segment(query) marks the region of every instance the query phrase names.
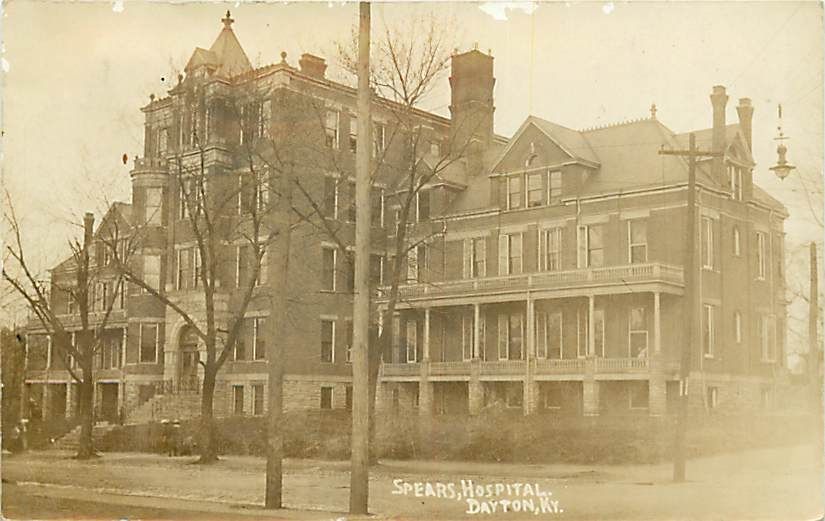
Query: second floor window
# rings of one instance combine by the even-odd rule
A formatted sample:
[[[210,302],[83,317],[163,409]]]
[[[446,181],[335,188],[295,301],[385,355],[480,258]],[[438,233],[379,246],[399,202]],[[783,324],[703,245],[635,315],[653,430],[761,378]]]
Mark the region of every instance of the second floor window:
[[[513,233],[511,234],[503,234],[499,236],[499,275],[507,275],[520,274],[522,271],[522,233]]]
[[[372,188],[370,193],[371,201],[371,220],[372,226],[379,227],[384,227],[384,200],[383,189],[379,188]]]
[[[558,204],[561,202],[562,190],[562,180],[561,171],[549,171],[548,194],[548,200],[550,205]]]
[[[143,280],[145,284],[156,291],[160,291],[160,268],[161,260],[159,255],[143,255]]]
[[[253,349],[253,360],[266,360],[266,332],[265,328],[266,322],[266,317],[257,317],[253,319],[253,330],[254,334],[252,343]]]
[[[536,353],[537,358],[541,358],[558,359],[562,358],[562,312],[539,312],[537,316]]]
[[[587,225],[579,226],[578,231],[579,241],[578,250],[578,264],[580,268],[600,267],[604,265],[604,232],[603,225]]]
[[[349,148],[350,152],[356,152],[357,144],[357,118],[355,115],[351,115],[350,118],[349,141]]]
[[[339,124],[339,112],[330,110],[326,112],[325,123],[325,142],[327,147],[335,149],[339,148],[339,132],[338,128]]]
[[[374,122],[373,125],[373,157],[380,157],[384,153],[386,144],[385,138],[386,128],[385,124]]]
[[[708,358],[712,358],[714,355],[715,339],[715,310],[714,306],[707,304],[703,304],[702,321],[702,341],[703,355]]]
[[[333,248],[323,247],[322,252],[321,288],[323,291],[336,291],[336,286],[335,280],[336,278],[336,271],[337,251]]]
[[[323,208],[325,216],[333,219],[337,218],[338,202],[338,179],[327,175],[324,180],[324,195]]]
[[[762,232],[756,232],[756,251],[757,273],[757,280],[765,280],[767,273],[767,255],[766,234]]]
[[[743,200],[743,169],[733,165],[728,165],[727,168],[730,182],[731,196],[734,200]]]
[[[527,207],[535,207],[544,205],[545,203],[544,199],[546,190],[545,189],[545,175],[544,171],[539,173],[532,173],[527,175]]]
[[[197,247],[191,247],[178,250],[177,260],[178,268],[176,285],[177,289],[186,289],[198,287],[200,282],[201,266],[200,254]]]
[[[335,339],[335,322],[331,320],[321,320],[321,352],[320,354],[321,362],[328,363],[334,363]]]
[[[631,264],[642,263],[647,262],[647,224],[645,220],[636,219],[628,221],[628,240],[629,246],[628,255],[628,259]]]
[[[714,267],[714,224],[712,219],[708,217],[702,217],[702,258],[703,268],[712,270]]]
[[[158,324],[140,324],[139,335],[139,359],[140,363],[156,363],[157,361],[159,338],[159,328]]]
[[[522,358],[523,320],[521,313],[515,313],[507,314],[505,313],[498,316],[498,358],[501,360],[513,360]]]
[[[464,240],[463,245],[464,249],[463,256],[463,270],[464,278],[478,278],[486,276],[486,237],[477,237]]]
[[[145,188],[145,217],[144,221],[147,225],[156,226],[160,226],[162,223],[162,188]]]
[[[416,282],[423,282],[425,278],[424,274],[427,267],[427,250],[426,245],[420,244],[407,251],[407,279]]]
[[[542,268],[549,271],[556,271],[561,269],[562,265],[562,228],[558,227],[554,227],[546,230],[542,230],[540,240]]]
[[[648,356],[648,334],[645,309],[644,307],[635,307],[630,309],[629,324],[629,356],[632,358],[644,358]]]
[[[430,192],[427,190],[419,190],[416,195],[416,222],[428,221],[430,217]]]

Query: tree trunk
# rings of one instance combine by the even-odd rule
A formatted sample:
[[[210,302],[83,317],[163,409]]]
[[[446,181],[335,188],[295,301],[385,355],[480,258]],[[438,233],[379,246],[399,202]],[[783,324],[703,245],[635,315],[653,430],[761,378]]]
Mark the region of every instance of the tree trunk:
[[[216,370],[208,368],[204,371],[204,378],[202,391],[201,408],[201,432],[200,455],[199,463],[213,463],[218,461],[217,434],[213,413],[214,394],[216,383]]]
[[[81,430],[79,439],[78,450],[76,456],[77,459],[88,459],[96,456],[92,434],[94,422],[94,388],[92,364],[84,362],[82,369],[82,380],[79,385],[79,413]]]

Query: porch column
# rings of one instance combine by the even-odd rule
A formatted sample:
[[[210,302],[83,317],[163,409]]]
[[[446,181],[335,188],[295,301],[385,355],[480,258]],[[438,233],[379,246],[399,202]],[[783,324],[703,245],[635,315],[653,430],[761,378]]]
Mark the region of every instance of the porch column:
[[[590,357],[595,356],[595,322],[594,318],[595,298],[593,294],[588,297],[588,336],[587,355]]]
[[[661,329],[660,298],[660,292],[656,291],[658,292],[654,292],[654,353],[658,355],[661,353]]]
[[[533,299],[528,297],[526,304],[526,345],[525,368],[525,376],[523,384],[523,411],[525,415],[532,413],[535,409],[534,397],[535,395],[534,368],[533,366],[536,352],[535,345],[535,303]]]
[[[468,409],[470,414],[473,415],[478,414],[481,410],[483,403],[483,388],[480,379],[480,360],[477,358],[473,358],[470,362],[470,376],[468,384]]]
[[[472,358],[476,359],[480,358],[480,304],[476,303],[474,305],[473,336],[473,349]]]
[[[422,361],[428,362],[430,358],[430,307],[424,309],[423,339],[423,346]]]

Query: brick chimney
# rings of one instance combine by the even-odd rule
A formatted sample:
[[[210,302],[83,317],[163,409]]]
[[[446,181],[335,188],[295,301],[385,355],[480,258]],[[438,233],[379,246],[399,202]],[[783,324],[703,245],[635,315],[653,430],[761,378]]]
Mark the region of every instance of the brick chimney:
[[[304,53],[299,60],[299,64],[301,72],[311,77],[319,79],[324,79],[327,66],[324,59],[320,57],[308,53]]]
[[[460,54],[453,54],[451,61],[451,74],[449,80],[451,88],[451,102],[450,106],[451,116],[451,152],[464,151],[473,174],[481,169],[481,159],[493,137],[493,92],[495,81],[493,74],[493,57],[489,54],[485,54],[476,49]]]
[[[714,86],[710,97],[713,109],[712,148],[713,152],[724,152],[726,140],[726,115],[725,111],[728,98],[725,87],[720,85]],[[728,183],[724,174],[724,157],[713,157],[711,162],[712,168],[712,176],[725,187]]]
[[[83,219],[84,229],[84,247],[90,246],[92,242],[93,238],[94,219],[94,214],[90,212],[86,212]]]
[[[748,149],[752,151],[752,127],[753,109],[750,98],[740,98],[737,108],[737,112],[738,114],[740,127],[748,146]]]

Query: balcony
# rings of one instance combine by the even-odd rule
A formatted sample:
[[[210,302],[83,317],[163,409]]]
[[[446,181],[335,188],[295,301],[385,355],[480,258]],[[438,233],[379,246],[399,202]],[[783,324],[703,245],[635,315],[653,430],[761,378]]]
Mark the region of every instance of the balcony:
[[[619,286],[626,290],[637,290],[633,285],[646,284],[658,285],[663,292],[669,290],[680,295],[684,283],[683,268],[659,263],[646,263],[629,265],[524,274],[438,282],[402,285],[399,289],[399,300],[405,302],[417,300],[438,299],[465,297],[478,297],[501,294],[524,293],[529,291],[539,297],[542,290],[559,290],[568,289]]]

